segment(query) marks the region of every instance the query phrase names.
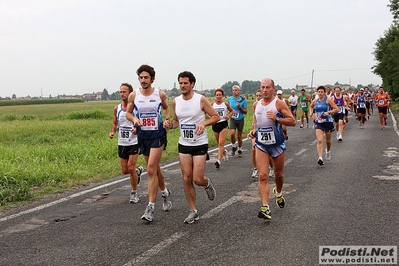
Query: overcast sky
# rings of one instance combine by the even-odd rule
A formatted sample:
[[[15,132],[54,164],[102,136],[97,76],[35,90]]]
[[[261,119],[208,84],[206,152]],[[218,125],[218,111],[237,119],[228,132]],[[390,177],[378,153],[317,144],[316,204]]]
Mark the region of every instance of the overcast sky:
[[[172,88],[179,72],[186,70],[193,72],[197,79],[197,90],[218,88],[228,81],[260,80],[268,76],[285,89],[301,85],[311,85],[312,73],[314,68],[313,86],[336,82],[352,84],[381,84],[381,78],[372,73],[371,68],[376,63],[372,54],[377,40],[392,23],[392,15],[388,9],[389,0],[177,0],[124,0],[0,0],[0,97],[15,95],[19,96],[55,96],[59,94],[78,94],[101,91],[106,87],[110,93],[118,91],[121,82],[130,82],[134,88],[139,87],[135,71],[142,64],[149,64],[157,70],[154,86],[163,89]]]

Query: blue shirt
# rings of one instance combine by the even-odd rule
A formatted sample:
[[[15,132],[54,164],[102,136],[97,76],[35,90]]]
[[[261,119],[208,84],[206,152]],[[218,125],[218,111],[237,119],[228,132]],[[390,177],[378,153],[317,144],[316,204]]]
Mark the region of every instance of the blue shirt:
[[[236,100],[234,96],[230,96],[228,100],[229,105],[231,106],[233,110],[233,114],[231,118],[235,120],[239,120],[243,119],[245,115],[244,114],[237,106],[236,103],[239,102],[241,107],[241,108],[245,109],[248,108],[246,99],[240,96],[238,96]]]

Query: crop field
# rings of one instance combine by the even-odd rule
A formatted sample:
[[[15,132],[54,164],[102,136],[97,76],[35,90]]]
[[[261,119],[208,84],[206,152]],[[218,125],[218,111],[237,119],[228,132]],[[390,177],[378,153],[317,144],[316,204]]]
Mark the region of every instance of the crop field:
[[[117,139],[110,140],[108,136],[112,122],[113,108],[120,101],[100,101],[95,102],[33,105],[0,106],[0,209],[14,204],[18,204],[50,194],[69,189],[77,186],[110,178],[122,174],[117,153]],[[168,145],[162,156],[162,162],[178,158],[177,146],[179,130],[169,130],[168,135]],[[251,108],[253,101],[249,100],[244,132],[244,138],[251,128],[253,112]],[[208,127],[209,147],[215,147],[216,143],[210,126]],[[140,156],[137,164],[145,167],[144,158]]]

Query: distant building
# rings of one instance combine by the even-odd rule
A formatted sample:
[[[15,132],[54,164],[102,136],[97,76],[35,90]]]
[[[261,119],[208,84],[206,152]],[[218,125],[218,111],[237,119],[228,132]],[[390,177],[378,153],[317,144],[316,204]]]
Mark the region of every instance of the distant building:
[[[82,95],[82,98],[86,101],[97,101],[101,100],[102,92],[98,92],[94,93],[95,92],[91,93],[86,93]]]

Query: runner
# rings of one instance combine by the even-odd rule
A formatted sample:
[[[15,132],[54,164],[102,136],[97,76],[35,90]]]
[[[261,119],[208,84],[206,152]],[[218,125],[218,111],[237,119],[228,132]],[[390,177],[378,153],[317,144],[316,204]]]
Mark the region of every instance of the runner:
[[[273,160],[276,187],[272,189],[273,194],[276,198],[276,205],[280,208],[285,207],[285,200],[282,191],[284,180],[284,164],[286,151],[286,142],[281,125],[291,126],[295,126],[296,121],[286,104],[275,96],[276,90],[273,79],[266,78],[261,81],[261,87],[263,99],[257,102],[256,108],[254,114],[254,125],[247,137],[255,138],[256,156],[256,160],[259,172],[259,180],[258,189],[262,205],[257,217],[269,220],[271,219],[271,212],[269,206],[270,185],[268,182],[268,164],[269,160]]]
[[[371,119],[370,118],[371,113],[370,112],[370,106],[371,92],[370,94],[369,89],[370,88],[366,87],[364,89],[364,94],[366,97],[366,106],[367,116],[367,120]]]
[[[337,139],[338,141],[342,141],[342,136],[344,128],[344,124],[345,108],[346,104],[344,96],[341,94],[341,90],[339,86],[335,87],[335,93],[333,96],[334,102],[337,106],[339,110],[339,111],[334,114],[335,128],[337,135]]]
[[[190,209],[188,217],[183,222],[189,225],[199,219],[196,203],[196,192],[194,184],[204,187],[209,200],[214,200],[216,193],[210,179],[204,176],[208,147],[208,139],[206,127],[218,122],[220,117],[216,111],[205,97],[200,94],[194,92],[194,88],[196,80],[195,76],[191,72],[185,71],[178,74],[178,79],[181,95],[175,98],[172,103],[175,115],[173,121],[165,120],[164,127],[168,129],[180,128],[180,136],[178,145],[180,165],[184,184],[184,190]],[[210,117],[206,121],[206,115]]]
[[[218,144],[218,155],[217,160],[215,163],[216,168],[220,168],[222,159],[223,157],[226,162],[228,160],[228,156],[224,146],[228,131],[228,121],[231,117],[233,113],[233,110],[228,103],[223,100],[224,94],[224,90],[221,88],[215,90],[214,94],[215,98],[214,102],[212,103],[212,107],[216,110],[220,117],[220,120],[216,124],[212,125],[212,129],[216,140]],[[227,110],[230,113],[227,116]]]
[[[160,163],[162,152],[167,147],[167,140],[166,131],[163,125],[162,112],[161,107],[164,111],[166,120],[170,120],[170,110],[167,101],[166,93],[151,86],[155,79],[155,72],[154,68],[148,65],[142,65],[136,70],[141,87],[130,94],[128,100],[127,119],[133,122],[138,129],[138,135],[140,146],[140,150],[147,164],[148,186],[148,194],[149,202],[144,213],[140,218],[148,222],[152,222],[154,218],[154,211],[158,188],[160,189],[163,200],[163,211],[169,211],[172,207],[172,203],[170,199],[171,195],[171,191],[166,188],[163,174],[160,168]],[[134,109],[134,116],[131,114]]]
[[[255,138],[252,138],[252,160],[253,166],[252,179],[254,180],[258,179],[258,170],[256,165],[255,148]],[[254,102],[252,107],[254,112],[255,112],[256,105],[258,101],[262,99],[262,91],[259,89],[260,90],[256,91],[256,99]],[[254,125],[254,121],[252,124],[252,128]]]
[[[240,95],[240,88],[238,85],[234,85],[232,88],[233,95],[229,97],[228,101],[229,105],[233,108],[233,113],[230,120],[230,135],[232,146],[231,156],[235,156],[236,150],[238,153],[239,157],[242,157],[242,134],[244,126],[244,118],[247,113],[247,108],[248,108],[246,99]],[[238,151],[237,151],[236,134],[237,130]]]
[[[309,104],[311,101],[309,96],[305,94],[305,89],[301,89],[301,93],[299,97],[299,106],[301,113],[301,123],[300,128],[303,128],[304,126],[304,120],[306,117],[306,128],[310,127],[309,126]]]
[[[345,128],[345,124],[349,122],[349,112],[352,108],[353,107],[353,103],[351,99],[348,95],[343,89],[341,92],[342,96],[343,95],[346,105],[344,117],[344,127],[342,128]]]
[[[126,119],[126,111],[128,103],[128,96],[133,90],[133,86],[127,83],[122,83],[119,91],[121,102],[120,104],[114,107],[113,116],[113,121],[111,131],[109,135],[110,140],[114,138],[116,131],[118,131],[118,154],[123,174],[130,174],[131,194],[130,193],[129,203],[138,203],[139,199],[137,192],[137,186],[140,181],[140,177],[143,169],[140,165],[136,170],[136,165],[139,153],[139,148],[137,135],[137,131],[132,122]]]
[[[290,104],[290,110],[294,118],[296,119],[297,110],[298,102],[298,97],[295,93],[295,90],[292,90],[291,93],[290,98],[289,96],[288,101]]]
[[[387,119],[388,101],[390,100],[389,95],[385,93],[383,87],[380,87],[379,90],[378,94],[375,95],[377,106],[378,106],[379,118],[381,126],[381,130],[383,130],[385,127],[387,123]]]
[[[368,99],[364,94],[364,88],[360,88],[359,92],[356,99],[357,105],[357,114],[360,128],[364,128],[364,124],[366,120],[366,103],[368,100]]]
[[[283,95],[282,90],[278,90],[277,93],[277,95],[278,99],[279,99],[285,102],[288,108],[290,105],[287,99],[283,98],[282,93]],[[282,125],[283,131],[284,136],[285,140],[288,140],[288,134],[287,129],[285,125]],[[275,174],[271,175],[274,176],[274,175]],[[272,160],[271,163],[272,165]]]
[[[318,99],[314,99],[311,104],[311,108],[314,110],[315,124],[315,130],[317,142],[318,164],[323,165],[324,163],[322,155],[323,155],[323,140],[325,134],[326,150],[326,160],[331,160],[331,135],[334,130],[334,126],[333,119],[331,115],[339,111],[338,107],[337,107],[332,98],[328,98],[326,95],[326,90],[324,86],[317,87]]]

